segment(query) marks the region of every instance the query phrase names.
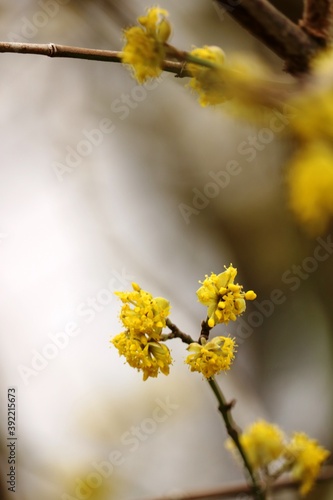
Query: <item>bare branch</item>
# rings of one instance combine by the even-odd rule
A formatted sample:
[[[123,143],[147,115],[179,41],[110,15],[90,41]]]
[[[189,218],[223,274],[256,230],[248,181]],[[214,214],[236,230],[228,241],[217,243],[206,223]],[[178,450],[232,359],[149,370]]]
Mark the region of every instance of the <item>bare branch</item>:
[[[251,488],[245,484],[235,484],[237,485],[223,487],[213,490],[209,490],[193,493],[175,495],[162,497],[151,499],[152,500],[220,500],[227,498],[237,497],[242,494],[251,494]],[[299,488],[299,482],[291,479],[278,480],[277,482],[270,486],[273,491],[291,490],[295,490]],[[333,480],[333,466],[328,466],[323,468],[322,471],[318,477],[316,482],[321,483]]]
[[[172,324],[171,320],[167,317],[166,322],[167,327],[171,330],[171,334],[166,334],[165,337],[166,340],[175,338],[179,338],[185,343],[189,345],[195,341],[187,334],[183,332],[173,323]]]
[[[217,4],[248,31],[281,58],[286,64],[286,70],[292,74],[297,75],[305,73],[309,70],[309,62],[317,51],[321,49],[321,45],[299,26],[295,24],[266,0],[243,0],[231,9],[229,0],[215,0]]]
[[[332,36],[333,18],[333,4],[332,0],[304,0],[304,8],[302,20],[299,23],[303,30],[313,37],[317,38],[326,45],[328,44]]]
[[[74,58],[78,59],[121,63],[121,51],[104,50],[85,48],[54,44],[55,43],[43,44],[7,42],[0,42],[0,53],[12,53],[29,54],[42,55],[54,58]],[[163,70],[174,74],[179,77],[184,77],[189,76],[187,70],[184,70],[184,63],[175,61],[164,61]]]

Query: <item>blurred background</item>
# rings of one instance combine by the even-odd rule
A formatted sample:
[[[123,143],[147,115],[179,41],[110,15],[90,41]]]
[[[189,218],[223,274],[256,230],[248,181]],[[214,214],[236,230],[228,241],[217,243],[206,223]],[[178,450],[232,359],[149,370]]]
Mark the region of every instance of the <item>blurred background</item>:
[[[243,427],[260,417],[275,422],[287,432],[304,431],[332,450],[332,328],[333,258],[329,250],[330,231],[319,239],[307,237],[287,209],[283,166],[294,146],[288,138],[288,125],[253,149],[253,140],[262,138],[260,127],[229,115],[220,108],[201,108],[182,81],[166,73],[155,83],[140,88],[127,70],[119,64],[3,53],[0,59],[1,88],[0,253],[2,288],[0,305],[1,325],[1,372],[2,470],[7,472],[7,389],[15,386],[17,399],[17,499],[123,499],[135,500],[183,494],[244,480],[242,473],[224,448],[225,432],[208,385],[184,364],[185,346],[176,340],[169,344],[174,360],[170,375],[142,382],[142,375],[123,363],[108,339],[121,331],[118,303],[113,291],[129,289],[133,280],[154,295],[169,298],[172,306],[171,319],[183,330],[197,338],[206,311],[196,300],[197,282],[212,271],[218,273],[231,263],[238,268],[237,282],[257,292],[258,300],[250,304],[240,323],[217,328],[215,333],[236,335],[240,347],[232,371],[217,378],[228,399],[236,398],[235,419]],[[1,40],[60,44],[120,50],[122,46],[122,31],[150,6],[143,1],[23,0],[15,2],[0,0]],[[184,50],[203,45],[220,45],[227,54],[242,51],[258,56],[281,75],[282,63],[213,4],[202,0],[160,1],[160,6],[168,10],[174,30],[172,44]],[[295,20],[300,16],[302,2],[294,0],[279,6]],[[333,498],[325,487],[319,488],[312,498]],[[5,498],[13,498],[3,474],[1,483]],[[328,258],[314,262],[313,256],[319,246]],[[281,493],[277,498],[292,499],[296,496]]]

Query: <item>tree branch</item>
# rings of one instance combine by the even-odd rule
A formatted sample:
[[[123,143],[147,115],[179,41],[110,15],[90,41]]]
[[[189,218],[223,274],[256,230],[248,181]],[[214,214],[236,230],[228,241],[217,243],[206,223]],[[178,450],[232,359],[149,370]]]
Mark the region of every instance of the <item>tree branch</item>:
[[[251,490],[249,486],[244,484],[237,484],[233,486],[229,486],[218,489],[192,493],[175,495],[156,498],[150,500],[222,500],[220,499],[235,497],[244,494],[251,495]],[[283,480],[280,480],[271,485],[272,491],[292,490],[299,489],[299,481],[288,479]],[[318,477],[316,483],[321,483],[333,480],[333,466],[328,466],[323,468],[322,471]]]
[[[208,317],[207,319],[201,322],[201,332],[198,341],[199,344],[201,344],[202,339],[205,339],[205,341],[208,341],[211,328],[208,324]]]
[[[303,17],[299,24],[305,32],[314,37],[319,39],[323,43],[327,45],[332,35],[333,15],[333,4],[332,0],[304,0],[304,6]]]
[[[54,44],[55,43],[43,44],[7,42],[0,42],[0,53],[16,53],[27,54],[42,55],[54,58],[71,58],[118,63],[121,62],[121,51],[104,50],[85,48]],[[174,74],[179,77],[185,77],[189,76],[188,72],[184,69],[184,63],[175,61],[164,61],[163,70]]]
[[[167,327],[171,330],[171,334],[167,334],[162,337],[163,339],[167,340],[175,338],[179,338],[185,343],[189,345],[195,341],[187,334],[183,332],[173,323],[172,324],[171,320],[167,317],[166,322]]]
[[[227,403],[221,390],[213,377],[207,380],[219,404],[218,409],[223,419],[228,434],[234,443],[243,461],[244,467],[249,476],[249,480],[252,484],[248,490],[252,494],[254,499],[259,500],[264,500],[265,495],[261,487],[258,483],[254,473],[246,455],[241,444],[239,437],[240,432],[233,419],[231,412],[231,410],[235,402]]]
[[[292,74],[299,75],[308,72],[309,68],[309,63],[313,57],[323,46],[316,40],[289,19],[266,0],[243,0],[237,5],[232,8],[230,6],[230,0],[215,0],[215,2],[248,31],[281,58],[286,64],[285,70]],[[329,0],[322,0],[317,3],[327,3]],[[310,3],[316,3],[316,0],[314,0]]]

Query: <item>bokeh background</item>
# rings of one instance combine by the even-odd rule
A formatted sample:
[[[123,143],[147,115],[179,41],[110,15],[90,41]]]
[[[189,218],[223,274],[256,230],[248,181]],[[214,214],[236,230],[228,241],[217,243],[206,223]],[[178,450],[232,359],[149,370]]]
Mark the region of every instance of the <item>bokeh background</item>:
[[[310,267],[315,249],[331,238],[328,231],[321,240],[307,237],[288,210],[283,168],[294,146],[288,135],[288,125],[251,156],[244,152],[261,127],[216,109],[201,108],[182,81],[167,73],[155,84],[140,89],[127,70],[118,64],[3,53],[0,58],[1,120],[0,179],[1,345],[2,487],[5,498],[65,500],[147,499],[218,487],[242,480],[242,473],[224,448],[226,435],[207,384],[184,364],[185,346],[175,339],[170,346],[175,361],[169,376],[142,382],[142,376],[124,364],[108,340],[120,330],[119,305],[113,291],[128,289],[133,280],[152,293],[170,299],[172,306],[171,319],[183,330],[197,337],[205,310],[195,299],[198,280],[232,262],[238,269],[238,282],[258,293],[258,302],[249,305],[241,323],[229,325],[227,331],[239,339],[238,355],[231,373],[217,377],[228,399],[237,398],[234,416],[242,427],[261,417],[277,423],[287,432],[302,429],[331,450],[333,446],[332,411],[332,298],[333,256]],[[121,31],[149,6],[144,1],[8,1],[0,1],[1,40],[60,44],[121,50]],[[162,1],[159,5],[169,10],[174,31],[171,43],[185,50],[206,44],[222,46],[226,53],[245,51],[262,59],[282,75],[282,63],[213,4],[202,0]],[[14,386],[17,392],[17,493],[8,492],[6,483],[7,461],[7,388]],[[238,162],[238,171],[219,190],[209,191],[213,173],[222,178],[229,162]],[[198,193],[212,193],[201,208],[184,218],[184,205],[191,208]],[[301,13],[301,1],[279,5],[295,20]],[[327,488],[321,487],[312,498],[333,498]],[[280,290],[281,304],[272,303],[272,291]],[[295,498],[294,494],[280,494],[279,498]]]

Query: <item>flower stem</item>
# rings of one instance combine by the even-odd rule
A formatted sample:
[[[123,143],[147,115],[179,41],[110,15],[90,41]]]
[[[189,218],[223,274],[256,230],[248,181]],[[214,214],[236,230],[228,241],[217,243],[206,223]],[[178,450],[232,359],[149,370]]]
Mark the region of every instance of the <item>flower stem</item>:
[[[200,344],[202,344],[202,340],[204,340],[204,342],[207,342],[209,337],[210,331],[212,329],[208,324],[208,317],[206,320],[202,321],[201,326],[201,331],[200,336],[198,342]]]
[[[251,466],[246,456],[239,439],[239,431],[235,423],[231,414],[231,410],[234,403],[235,402],[227,403],[225,398],[221,390],[213,377],[207,380],[218,402],[218,408],[225,423],[227,432],[237,448],[243,460],[244,466],[247,471],[251,484],[254,497],[257,500],[265,500],[265,493],[258,483]]]
[[[189,344],[193,343],[194,341],[189,335],[183,332],[174,324],[173,324],[169,318],[168,319],[167,317],[166,322],[167,327],[171,330],[171,333],[165,336],[165,340],[176,338],[180,338],[184,343]],[[162,337],[164,341],[164,336]]]

